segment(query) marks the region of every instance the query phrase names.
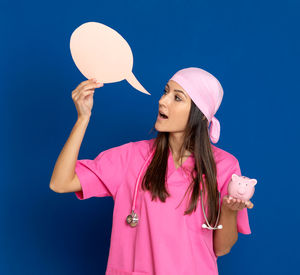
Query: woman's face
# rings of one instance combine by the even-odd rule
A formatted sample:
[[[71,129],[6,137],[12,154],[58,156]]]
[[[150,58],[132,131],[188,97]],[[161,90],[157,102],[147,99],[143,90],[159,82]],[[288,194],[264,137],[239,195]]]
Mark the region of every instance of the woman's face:
[[[165,90],[159,101],[159,109],[157,119],[155,125],[155,129],[160,132],[183,132],[187,124],[188,119],[191,106],[191,99],[183,88],[176,82],[172,80],[169,80],[165,87]],[[164,113],[168,118],[163,118],[160,116],[160,112]]]

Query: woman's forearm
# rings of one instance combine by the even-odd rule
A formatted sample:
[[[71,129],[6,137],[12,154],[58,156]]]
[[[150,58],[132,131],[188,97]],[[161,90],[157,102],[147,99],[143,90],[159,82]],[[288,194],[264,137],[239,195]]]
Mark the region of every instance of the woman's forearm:
[[[63,192],[64,186],[70,182],[73,178],[75,174],[75,167],[82,141],[87,127],[89,122],[89,118],[78,118],[74,126],[68,139],[60,153],[55,165],[50,182],[50,188],[57,192]]]
[[[219,223],[224,227],[221,229],[214,230],[213,243],[214,247],[214,251],[217,256],[221,256],[226,254],[230,252],[231,248],[237,240],[238,239],[237,224],[237,212],[239,211],[232,210],[228,208],[223,204],[222,203],[220,218]]]

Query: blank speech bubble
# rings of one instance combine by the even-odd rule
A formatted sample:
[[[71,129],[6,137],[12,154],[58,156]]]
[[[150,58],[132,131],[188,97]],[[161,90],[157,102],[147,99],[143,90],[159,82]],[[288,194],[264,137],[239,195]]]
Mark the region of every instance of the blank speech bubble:
[[[133,55],[130,47],[126,40],[117,32],[113,29],[103,24],[96,22],[88,22],[79,26],[72,34],[70,40],[70,48],[72,57],[79,71],[88,79],[95,78],[102,83],[109,83],[121,81],[125,79],[136,89],[141,92],[150,95],[136,78],[132,72],[133,62]]]

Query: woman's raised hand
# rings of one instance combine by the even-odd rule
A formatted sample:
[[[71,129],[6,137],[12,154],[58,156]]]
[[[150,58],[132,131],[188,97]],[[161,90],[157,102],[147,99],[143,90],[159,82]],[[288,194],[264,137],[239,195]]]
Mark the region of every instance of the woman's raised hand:
[[[75,90],[72,91],[72,98],[74,102],[78,114],[78,118],[90,118],[93,105],[93,95],[96,87],[97,88],[101,87],[105,84],[96,81],[96,79],[90,79],[80,83]]]

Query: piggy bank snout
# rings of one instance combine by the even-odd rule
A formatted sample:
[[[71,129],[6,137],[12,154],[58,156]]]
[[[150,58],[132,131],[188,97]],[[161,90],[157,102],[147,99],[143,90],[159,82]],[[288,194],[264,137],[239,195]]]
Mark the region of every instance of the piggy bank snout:
[[[237,193],[241,194],[245,194],[250,193],[254,190],[254,187],[249,185],[241,184],[234,184],[236,185],[232,188],[236,189]]]
[[[240,195],[242,195],[246,193],[247,191],[247,189],[245,188],[238,188],[237,191]]]
[[[231,181],[228,187],[228,193],[234,197],[236,197],[245,200],[249,200],[252,196],[254,192],[254,186],[250,185],[246,185],[242,183]]]

